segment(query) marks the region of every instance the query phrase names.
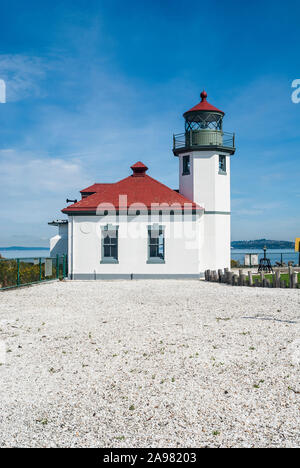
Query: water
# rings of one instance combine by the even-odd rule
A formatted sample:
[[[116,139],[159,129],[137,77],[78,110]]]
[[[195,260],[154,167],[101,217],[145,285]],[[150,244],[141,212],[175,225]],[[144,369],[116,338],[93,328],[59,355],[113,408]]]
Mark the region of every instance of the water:
[[[299,253],[288,249],[284,250],[272,249],[267,249],[267,256],[270,260],[272,265],[276,265],[276,262],[281,262],[281,259],[284,263],[288,264],[289,261],[291,261],[298,265],[299,263]],[[245,254],[259,254],[259,260],[263,258],[264,254],[263,250],[259,249],[231,249],[231,259],[238,261],[242,264],[244,263]]]
[[[0,250],[0,254],[1,254],[3,258],[11,259],[20,258],[32,258],[49,257],[50,255],[50,250],[46,249],[44,250]]]

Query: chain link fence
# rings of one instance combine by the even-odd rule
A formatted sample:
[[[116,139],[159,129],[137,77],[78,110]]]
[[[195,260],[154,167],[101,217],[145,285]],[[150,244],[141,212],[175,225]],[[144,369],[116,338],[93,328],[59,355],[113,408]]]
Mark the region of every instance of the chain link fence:
[[[28,285],[36,284],[41,282],[66,278],[68,274],[68,268],[67,255],[63,255],[64,256],[49,257],[8,259],[0,258],[0,290],[3,290]]]

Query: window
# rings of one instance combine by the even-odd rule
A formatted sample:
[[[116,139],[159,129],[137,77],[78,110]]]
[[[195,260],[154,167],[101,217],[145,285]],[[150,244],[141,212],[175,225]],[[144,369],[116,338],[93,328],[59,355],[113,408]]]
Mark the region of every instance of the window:
[[[190,157],[189,155],[187,156],[183,156],[183,170],[182,175],[189,175],[190,173]]]
[[[101,263],[118,263],[118,226],[107,225],[107,226],[102,227],[102,258]]]
[[[226,174],[226,156],[220,155],[219,158],[219,173],[224,174]]]
[[[148,227],[148,259],[147,263],[165,263],[165,244],[164,227],[162,226],[154,225]]]

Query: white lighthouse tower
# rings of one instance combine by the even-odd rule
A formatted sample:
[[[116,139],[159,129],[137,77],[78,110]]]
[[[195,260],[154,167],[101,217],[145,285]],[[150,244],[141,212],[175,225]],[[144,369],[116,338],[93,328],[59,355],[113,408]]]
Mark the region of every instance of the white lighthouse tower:
[[[231,224],[230,177],[230,156],[235,153],[235,135],[223,132],[223,122],[224,112],[211,105],[207,100],[207,94],[204,90],[201,94],[201,102],[188,111],[184,113],[185,123],[185,133],[173,136],[173,153],[179,160],[179,192],[183,195],[205,208],[201,232],[200,247],[200,260],[201,270],[225,268],[230,266]]]

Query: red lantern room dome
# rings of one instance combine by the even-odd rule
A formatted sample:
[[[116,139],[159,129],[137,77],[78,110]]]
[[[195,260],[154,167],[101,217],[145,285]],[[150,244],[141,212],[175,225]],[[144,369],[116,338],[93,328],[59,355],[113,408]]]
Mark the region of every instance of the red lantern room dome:
[[[224,117],[225,113],[212,105],[207,101],[207,95],[206,91],[203,90],[200,96],[202,101],[195,106],[184,113],[184,117],[186,117],[189,113],[200,112],[209,112],[221,114],[222,114]]]

